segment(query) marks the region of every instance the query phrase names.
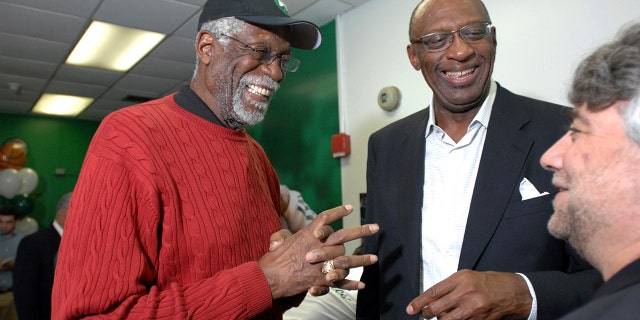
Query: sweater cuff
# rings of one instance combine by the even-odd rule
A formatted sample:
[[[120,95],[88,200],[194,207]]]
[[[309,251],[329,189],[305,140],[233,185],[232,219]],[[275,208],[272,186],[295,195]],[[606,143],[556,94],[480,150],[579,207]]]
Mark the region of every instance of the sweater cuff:
[[[248,317],[251,318],[271,308],[273,303],[271,292],[271,289],[263,272],[256,261],[243,264],[233,269],[238,283],[242,288],[246,288],[248,290],[243,290],[247,307]]]

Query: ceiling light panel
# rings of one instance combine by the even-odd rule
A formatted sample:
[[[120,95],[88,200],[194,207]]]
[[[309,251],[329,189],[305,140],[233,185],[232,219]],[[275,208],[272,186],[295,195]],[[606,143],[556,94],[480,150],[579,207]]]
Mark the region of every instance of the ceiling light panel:
[[[46,93],[43,94],[34,107],[32,111],[36,113],[61,116],[75,116],[79,114],[91,104],[94,99],[85,97],[55,94]]]
[[[132,68],[136,63],[150,52],[158,43],[164,39],[164,34],[126,27],[98,21],[93,21],[65,62],[69,64],[125,72]]]

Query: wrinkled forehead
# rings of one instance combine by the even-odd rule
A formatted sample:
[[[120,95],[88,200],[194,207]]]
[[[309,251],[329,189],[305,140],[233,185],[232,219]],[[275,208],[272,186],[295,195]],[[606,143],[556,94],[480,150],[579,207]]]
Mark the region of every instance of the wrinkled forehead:
[[[470,22],[479,21],[489,21],[490,17],[483,3],[477,0],[428,0],[420,3],[412,15],[411,26],[416,32],[442,28],[451,28],[455,29],[459,28],[458,24],[464,25]]]

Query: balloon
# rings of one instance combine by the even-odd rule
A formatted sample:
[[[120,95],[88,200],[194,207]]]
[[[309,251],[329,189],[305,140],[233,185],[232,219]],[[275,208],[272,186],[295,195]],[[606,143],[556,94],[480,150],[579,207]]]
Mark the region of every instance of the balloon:
[[[10,204],[11,204],[17,208],[18,212],[18,219],[19,219],[26,216],[27,215],[33,210],[34,206],[34,201],[30,197],[23,195],[16,195],[10,200]]]
[[[32,192],[36,188],[38,184],[38,175],[33,169],[24,167],[18,171],[18,175],[20,176],[21,180],[21,186],[17,194],[28,194]]]
[[[9,203],[8,199],[3,196],[0,196],[0,207],[3,207]]]
[[[6,169],[0,170],[0,195],[4,196],[5,198],[10,199],[14,197],[18,192],[22,183],[22,180],[18,174],[18,170],[10,168]]]
[[[23,218],[18,220],[18,222],[15,229],[15,232],[19,233],[26,236],[35,232],[38,230],[38,224],[36,220],[30,217],[25,217]]]
[[[13,138],[6,141],[0,148],[0,168],[9,168],[18,169],[22,168],[26,160],[26,157],[28,153],[28,147],[25,141],[21,139],[17,138]]]

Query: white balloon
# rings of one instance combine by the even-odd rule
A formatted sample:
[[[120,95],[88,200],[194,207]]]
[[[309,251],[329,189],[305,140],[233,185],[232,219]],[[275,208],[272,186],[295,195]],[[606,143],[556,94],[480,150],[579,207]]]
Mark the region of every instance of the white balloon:
[[[17,193],[23,195],[30,194],[37,187],[38,183],[38,176],[36,172],[31,168],[23,167],[18,172],[19,177],[20,175],[21,181],[21,186]]]
[[[0,195],[4,196],[5,198],[10,199],[14,197],[18,192],[22,184],[22,180],[18,174],[18,170],[11,168],[0,170]]]
[[[35,232],[38,231],[39,226],[36,220],[28,216],[19,220],[15,228],[15,232],[26,236]]]

